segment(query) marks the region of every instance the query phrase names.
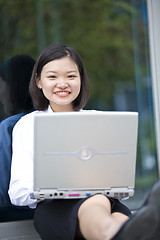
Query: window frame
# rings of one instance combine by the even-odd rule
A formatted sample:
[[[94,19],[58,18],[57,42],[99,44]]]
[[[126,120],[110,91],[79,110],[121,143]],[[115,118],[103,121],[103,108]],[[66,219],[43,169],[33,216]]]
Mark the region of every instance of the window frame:
[[[148,18],[149,32],[150,52],[151,69],[152,75],[152,79],[153,99],[154,108],[155,124],[156,135],[157,155],[158,167],[159,177],[160,175],[160,147],[159,149],[160,143],[160,69],[158,65],[159,65],[160,61],[160,29],[159,27],[160,17],[159,13],[160,9],[160,1],[158,0],[147,0]]]

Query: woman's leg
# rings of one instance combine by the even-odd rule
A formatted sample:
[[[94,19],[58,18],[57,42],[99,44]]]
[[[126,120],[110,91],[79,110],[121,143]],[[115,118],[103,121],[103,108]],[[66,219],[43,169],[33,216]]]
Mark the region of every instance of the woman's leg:
[[[112,238],[118,231],[123,224],[124,222],[128,220],[127,216],[121,213],[112,213],[111,215],[111,204],[108,198],[103,195],[98,194],[92,197],[83,202],[79,209],[78,213],[78,217],[80,230],[85,239],[90,240],[108,240]]]

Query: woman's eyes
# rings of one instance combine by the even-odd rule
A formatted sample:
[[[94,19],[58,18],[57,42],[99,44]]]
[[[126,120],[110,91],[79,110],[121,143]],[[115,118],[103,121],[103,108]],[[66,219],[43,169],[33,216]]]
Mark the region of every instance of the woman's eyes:
[[[75,78],[77,76],[73,75],[69,75],[68,78]]]
[[[76,75],[68,75],[67,77],[68,79],[72,79],[76,78]],[[50,79],[57,79],[58,77],[54,75],[52,75],[47,77]]]
[[[56,79],[56,76],[54,75],[52,75],[47,78],[51,79]]]

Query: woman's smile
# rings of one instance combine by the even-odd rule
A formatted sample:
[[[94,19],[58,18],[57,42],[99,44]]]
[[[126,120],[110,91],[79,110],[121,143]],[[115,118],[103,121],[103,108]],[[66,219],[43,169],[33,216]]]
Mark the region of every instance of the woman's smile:
[[[70,92],[68,91],[56,91],[53,93],[57,95],[55,96],[61,97],[65,97],[69,96]]]

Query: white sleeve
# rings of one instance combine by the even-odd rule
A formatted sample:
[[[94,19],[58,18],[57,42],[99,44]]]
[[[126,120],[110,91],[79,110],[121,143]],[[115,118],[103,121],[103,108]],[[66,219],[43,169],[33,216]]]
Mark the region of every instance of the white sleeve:
[[[33,143],[34,117],[32,113],[31,116],[24,117],[20,119],[20,120],[15,126],[13,130],[12,146],[13,152],[12,157],[11,172],[11,176],[9,190],[8,192],[10,197],[11,203],[18,206],[25,206],[27,205],[32,208],[35,208],[38,201],[30,198],[30,194],[33,190]]]

